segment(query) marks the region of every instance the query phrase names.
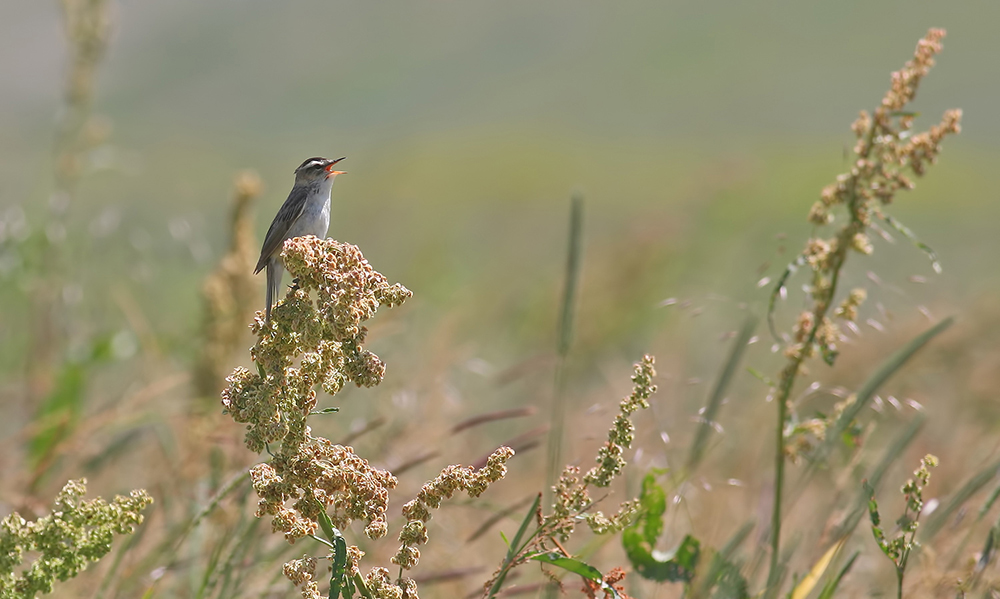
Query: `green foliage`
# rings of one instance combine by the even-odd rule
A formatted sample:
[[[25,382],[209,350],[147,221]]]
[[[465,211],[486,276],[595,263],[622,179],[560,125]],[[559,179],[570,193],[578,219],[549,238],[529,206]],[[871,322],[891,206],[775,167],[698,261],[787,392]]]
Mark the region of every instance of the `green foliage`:
[[[666,510],[666,494],[655,479],[655,472],[645,475],[639,499],[641,510],[635,524],[622,532],[622,543],[629,560],[637,572],[645,578],[662,582],[689,582],[693,579],[700,554],[700,542],[688,534],[676,549],[670,552],[664,557],[658,556],[654,548],[661,534],[663,528],[662,517]]]
[[[57,497],[51,514],[28,522],[16,512],[9,514],[0,524],[0,599],[29,599],[41,594],[52,592],[56,580],[65,581],[83,571],[90,562],[98,560],[110,551],[114,534],[131,534],[143,518],[140,512],[154,501],[143,490],[135,490],[127,497],[117,496],[110,504],[102,499],[84,500],[86,480],[67,482]],[[27,569],[18,571],[27,553],[38,553],[37,557]]]
[[[28,443],[29,458],[34,469],[44,469],[60,442],[67,437],[77,424],[82,412],[88,376],[94,367],[111,359],[113,353],[111,338],[106,335],[94,341],[86,354],[81,358],[67,360],[62,366],[56,378],[54,388],[39,407],[35,417],[39,430]]]
[[[506,542],[508,550],[501,567],[486,593],[486,597],[493,597],[501,589],[506,578],[518,556],[527,547],[527,542],[522,543],[529,527],[536,518],[543,495],[537,494],[533,501],[513,538]],[[535,537],[531,535],[528,540]]]
[[[891,538],[887,537],[882,527],[878,505],[874,496],[874,490],[866,480],[863,484],[865,492],[869,497],[868,508],[873,535],[880,549],[894,564],[897,576],[897,596],[901,598],[904,577],[910,555],[919,545],[915,538],[919,524],[918,520],[923,509],[923,491],[930,479],[930,469],[938,465],[938,459],[932,455],[927,455],[921,461],[919,468],[915,470],[913,478],[907,480],[901,489],[905,502],[903,513],[896,522],[899,533]]]
[[[530,559],[536,561],[547,563],[571,572],[596,583],[602,591],[611,596],[616,598],[620,596],[616,589],[610,584],[606,582],[603,574],[596,568],[580,560],[563,556],[554,552],[546,552],[532,555]]]

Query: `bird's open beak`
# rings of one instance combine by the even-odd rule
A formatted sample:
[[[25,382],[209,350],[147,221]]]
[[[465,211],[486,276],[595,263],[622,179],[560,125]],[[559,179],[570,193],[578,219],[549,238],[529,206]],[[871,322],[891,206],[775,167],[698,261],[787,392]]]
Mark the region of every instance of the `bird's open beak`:
[[[328,178],[341,174],[346,174],[346,171],[342,171],[332,170],[334,165],[345,159],[347,157],[342,157],[332,161],[326,168],[328,174],[327,175]]]

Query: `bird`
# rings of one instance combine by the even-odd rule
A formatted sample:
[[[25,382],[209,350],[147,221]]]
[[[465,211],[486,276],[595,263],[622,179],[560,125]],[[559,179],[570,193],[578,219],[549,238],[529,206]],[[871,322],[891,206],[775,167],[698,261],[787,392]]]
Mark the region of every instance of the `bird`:
[[[278,211],[267,232],[254,273],[257,274],[266,267],[267,288],[266,292],[265,325],[269,324],[272,306],[277,296],[284,270],[280,255],[285,240],[308,235],[325,238],[329,227],[331,198],[331,189],[336,176],[346,173],[332,168],[347,157],[332,159],[314,157],[306,160],[295,170],[294,184],[287,198]]]

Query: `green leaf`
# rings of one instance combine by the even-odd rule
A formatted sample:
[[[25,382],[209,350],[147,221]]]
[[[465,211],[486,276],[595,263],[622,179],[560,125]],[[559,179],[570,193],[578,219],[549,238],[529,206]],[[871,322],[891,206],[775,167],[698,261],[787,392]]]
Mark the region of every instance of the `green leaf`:
[[[724,560],[717,554],[713,560],[719,560],[719,564],[715,580],[716,587],[716,591],[712,596],[718,599],[749,599],[750,595],[746,578],[742,575],[739,568],[729,560]]]
[[[877,502],[874,496],[874,488],[865,480],[863,486],[865,493],[869,495],[868,506],[868,510],[872,526],[873,535],[876,541],[883,553],[891,558],[889,546],[884,533],[880,526],[881,522]]]
[[[520,544],[529,526],[534,519],[541,500],[541,494],[538,494],[532,503],[512,541],[509,545],[510,549],[508,553],[508,558],[512,558],[517,552],[521,550]]]
[[[582,255],[582,238],[583,200],[581,196],[575,194],[571,200],[570,227],[566,269],[566,277],[560,314],[559,335],[557,349],[559,356],[567,355],[572,338],[573,330],[573,319]]]
[[[662,531],[662,517],[666,509],[666,495],[662,488],[656,483],[654,474],[649,474],[644,478],[640,498],[640,513],[635,523],[622,532],[622,543],[628,557],[637,573],[646,578],[659,581],[690,582],[694,575],[700,552],[700,542],[688,534],[676,549],[664,556],[656,556],[653,549]]]
[[[340,532],[334,527],[332,521],[326,512],[325,506],[320,508],[318,522],[324,533],[331,542],[334,542],[336,537],[341,536]]]
[[[639,499],[641,512],[640,518],[636,522],[637,526],[641,521],[643,529],[642,537],[645,542],[652,546],[656,543],[662,531],[662,517],[666,510],[666,495],[663,489],[656,483],[654,474],[647,474],[644,478]]]
[[[515,558],[522,549],[521,544],[522,539],[531,523],[534,519],[542,498],[541,493],[537,494],[513,539],[509,543],[501,531],[501,534],[508,546],[508,551],[503,563],[501,569],[494,582],[485,596],[491,598],[495,596],[502,587],[504,581],[509,570],[509,565]],[[535,535],[533,534],[529,539]]]
[[[310,411],[310,415],[316,415],[325,414],[336,413],[340,411],[340,407],[329,407],[318,410]]]
[[[532,555],[529,559],[546,563],[559,567],[593,581],[603,582],[603,575],[598,569],[586,563],[576,559],[566,557],[556,552],[545,552]]]
[[[820,350],[823,361],[829,366],[833,366],[837,357],[839,354],[839,352],[827,345],[820,345]]]
[[[609,584],[605,581],[602,573],[596,568],[586,563],[576,559],[567,557],[555,552],[546,552],[532,555],[529,559],[549,564],[579,575],[582,577],[593,581],[599,583],[601,590],[615,597],[619,597],[618,592]]]
[[[342,535],[338,534],[333,540],[335,546],[334,550],[332,571],[331,576],[331,584],[329,596],[330,599],[339,599],[343,585],[347,576],[347,548],[346,541]]]

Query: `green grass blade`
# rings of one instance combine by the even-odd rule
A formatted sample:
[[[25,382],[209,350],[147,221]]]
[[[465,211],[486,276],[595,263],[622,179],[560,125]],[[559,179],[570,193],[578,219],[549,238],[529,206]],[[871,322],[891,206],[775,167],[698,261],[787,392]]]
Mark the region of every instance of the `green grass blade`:
[[[915,353],[925,346],[928,342],[953,324],[954,319],[950,317],[943,320],[933,327],[915,338],[893,354],[881,364],[874,374],[869,377],[857,392],[856,401],[845,409],[832,428],[827,434],[827,439],[822,450],[824,455],[832,448],[833,444],[838,442],[843,432],[867,404],[877,390],[911,358]]]
[[[984,503],[979,512],[978,518],[982,518],[989,512],[993,505],[1000,496],[1000,484],[998,484]]]
[[[691,447],[687,465],[688,472],[693,471],[698,465],[703,457],[709,436],[713,429],[711,425],[715,420],[725,394],[730,384],[745,351],[756,326],[756,319],[750,316],[744,324],[736,338],[721,372],[716,382],[702,415],[703,419]]]
[[[555,484],[562,470],[562,447],[565,418],[565,364],[572,338],[575,307],[582,256],[583,198],[576,195],[571,200],[569,240],[565,276],[565,283],[560,312],[557,343],[557,351],[558,359],[555,377],[555,387],[550,418],[551,425],[548,442],[546,500],[550,497],[549,487]]]
[[[832,599],[840,583],[844,577],[849,571],[854,564],[860,553],[859,551],[856,551],[847,561],[844,566],[835,577],[829,580],[824,586],[817,599]]]
[[[774,313],[776,308],[777,300],[781,294],[781,290],[786,284],[789,278],[802,266],[807,263],[804,255],[798,255],[794,261],[788,264],[779,279],[775,285],[769,298],[767,313],[767,321],[770,332],[776,341],[781,341],[781,338],[776,329],[774,322]]]
[[[886,450],[883,456],[868,478],[869,482],[873,487],[877,487],[881,481],[889,467],[900,457],[905,449],[909,445],[926,422],[926,416],[923,414],[918,414]]]
[[[566,275],[559,324],[559,333],[557,350],[560,356],[565,356],[568,352],[572,338],[573,328],[573,321],[582,255],[583,198],[576,194],[571,201],[570,225],[568,253],[566,267]]]
[[[510,548],[508,552],[508,559],[513,558],[515,554],[521,550],[521,542],[529,526],[534,519],[540,504],[542,494],[538,494],[533,501],[520,526],[514,537],[511,539]]]
[[[539,493],[534,500],[523,520],[517,532],[508,545],[508,551],[500,570],[493,584],[485,596],[489,598],[495,597],[501,588],[505,579],[511,563],[522,549],[521,542],[525,535],[539,508],[543,496]]]

